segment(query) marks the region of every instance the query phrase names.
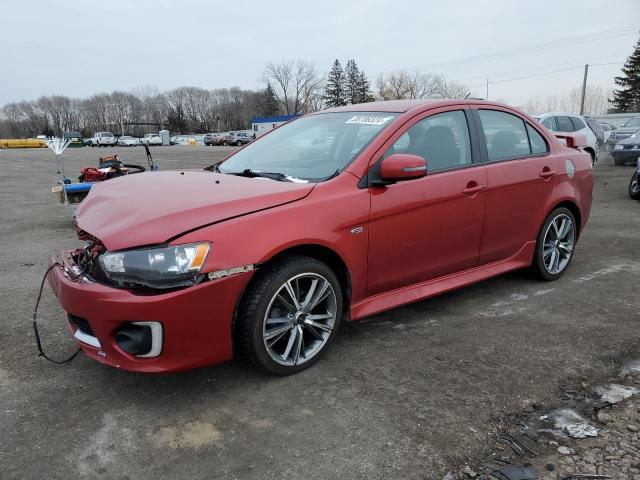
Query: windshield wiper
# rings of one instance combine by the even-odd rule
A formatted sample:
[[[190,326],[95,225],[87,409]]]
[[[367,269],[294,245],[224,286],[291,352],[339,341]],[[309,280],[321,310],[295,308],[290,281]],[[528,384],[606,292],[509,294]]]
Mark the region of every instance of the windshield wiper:
[[[288,176],[282,173],[278,172],[268,172],[252,170],[247,168],[240,172],[223,172],[232,175],[241,176],[251,178],[260,177],[267,178],[279,181],[291,181]]]

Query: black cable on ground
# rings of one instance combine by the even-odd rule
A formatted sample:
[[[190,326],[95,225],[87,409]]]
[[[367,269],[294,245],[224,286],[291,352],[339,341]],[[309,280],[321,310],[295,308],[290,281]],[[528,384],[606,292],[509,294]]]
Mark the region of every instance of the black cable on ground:
[[[40,337],[37,326],[37,313],[41,299],[45,282],[48,275],[52,269],[58,266],[63,266],[59,263],[54,263],[48,267],[42,279],[33,314],[32,323],[38,351],[38,355],[55,364],[64,364],[73,360],[80,351],[80,347],[68,358],[61,360],[54,359],[45,354],[42,348]]]

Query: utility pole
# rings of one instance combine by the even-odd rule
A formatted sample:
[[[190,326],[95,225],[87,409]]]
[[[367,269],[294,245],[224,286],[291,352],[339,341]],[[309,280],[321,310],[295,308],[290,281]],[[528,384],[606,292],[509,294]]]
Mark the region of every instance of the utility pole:
[[[587,63],[585,66],[583,82],[582,89],[581,101],[580,110],[580,115],[584,115],[584,110],[586,91],[587,79],[588,73],[588,69],[589,65]]]

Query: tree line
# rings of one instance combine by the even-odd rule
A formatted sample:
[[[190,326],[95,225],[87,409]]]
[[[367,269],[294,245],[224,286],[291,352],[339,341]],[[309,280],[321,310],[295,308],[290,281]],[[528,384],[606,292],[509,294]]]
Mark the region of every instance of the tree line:
[[[68,131],[80,131],[84,137],[99,131],[108,131],[138,136],[164,128],[174,133],[201,133],[244,129],[250,126],[252,117],[309,113],[330,107],[380,100],[415,98],[462,98],[468,93],[465,85],[449,81],[441,75],[402,71],[383,74],[378,77],[373,88],[364,71],[359,68],[354,59],[347,60],[344,71],[340,62],[336,59],[327,75],[320,74],[312,63],[301,60],[292,60],[266,64],[261,78],[262,88],[258,90],[247,90],[237,87],[208,90],[200,87],[184,86],[163,92],[154,87],[144,87],[128,91],[116,91],[95,94],[88,98],[73,98],[61,95],[42,96],[36,100],[6,103],[0,110],[0,137],[24,138],[39,135],[59,135]]]

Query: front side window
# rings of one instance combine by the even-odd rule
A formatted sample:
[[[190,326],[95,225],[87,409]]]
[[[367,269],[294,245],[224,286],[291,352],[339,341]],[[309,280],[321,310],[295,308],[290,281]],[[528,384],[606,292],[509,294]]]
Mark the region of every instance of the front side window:
[[[231,174],[239,174],[247,170],[259,172],[279,173],[291,178],[309,181],[321,181],[332,176],[341,171],[354,160],[357,156],[384,128],[390,124],[397,114],[384,112],[337,112],[335,113],[321,113],[300,118],[283,125],[240,150],[218,166],[218,171]]]
[[[489,161],[494,161],[527,156],[531,154],[528,135],[525,126],[525,122],[520,118],[511,114],[494,110],[478,110],[479,115],[485,139]]]
[[[569,118],[570,117],[564,116],[558,116],[556,118],[558,129],[558,131],[563,132],[571,132],[575,131],[573,124]]]
[[[471,164],[472,162],[469,132],[466,117],[463,111],[457,110],[433,115],[419,121],[411,127],[385,152],[385,156],[395,153],[403,153],[421,156],[427,161],[427,172],[436,172]]]

